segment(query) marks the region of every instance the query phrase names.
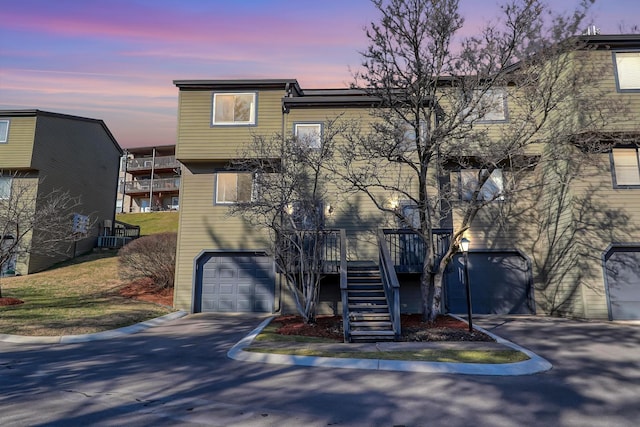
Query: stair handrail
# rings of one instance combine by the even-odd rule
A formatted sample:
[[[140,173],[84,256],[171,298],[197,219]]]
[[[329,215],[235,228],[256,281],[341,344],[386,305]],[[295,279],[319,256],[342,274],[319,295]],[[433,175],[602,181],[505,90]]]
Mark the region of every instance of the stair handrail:
[[[346,233],[345,229],[340,229],[340,282],[343,322],[343,328],[344,342],[350,342],[350,324],[348,304],[348,295],[347,286],[348,282],[347,277],[347,260]]]
[[[379,229],[377,234],[379,250],[379,261],[381,276],[391,316],[392,325],[396,341],[400,338],[401,334],[400,305],[400,285],[385,237],[383,231]]]

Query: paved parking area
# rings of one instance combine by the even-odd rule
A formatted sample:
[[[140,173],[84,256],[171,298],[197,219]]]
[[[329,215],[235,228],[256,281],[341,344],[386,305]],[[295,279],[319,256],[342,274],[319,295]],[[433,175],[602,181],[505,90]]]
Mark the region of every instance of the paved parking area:
[[[38,344],[0,343],[0,410],[3,425],[113,425],[318,426],[338,425],[345,426],[523,426],[636,426],[640,416],[640,328],[636,325],[619,325],[606,322],[578,322],[561,319],[529,318],[477,318],[478,324],[541,355],[553,363],[553,369],[542,374],[514,377],[502,377],[270,365],[232,360],[226,356],[229,349],[265,319],[250,316],[192,315],[135,334],[102,341],[62,344]]]

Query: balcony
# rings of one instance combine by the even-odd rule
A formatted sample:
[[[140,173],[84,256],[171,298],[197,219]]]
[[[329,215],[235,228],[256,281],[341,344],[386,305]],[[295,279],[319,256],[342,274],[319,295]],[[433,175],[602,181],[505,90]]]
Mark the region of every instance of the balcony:
[[[127,163],[127,172],[131,172],[140,171],[146,170],[151,171],[152,167],[154,170],[171,169],[175,169],[179,168],[179,162],[177,161],[175,156],[160,156],[155,158],[155,163],[153,158],[149,157],[137,158],[129,159]]]
[[[176,177],[172,178],[159,178],[153,180],[153,192],[163,192],[178,191],[180,184],[180,177]],[[125,194],[148,193],[151,191],[151,184],[152,180],[148,179],[129,181],[125,182]]]

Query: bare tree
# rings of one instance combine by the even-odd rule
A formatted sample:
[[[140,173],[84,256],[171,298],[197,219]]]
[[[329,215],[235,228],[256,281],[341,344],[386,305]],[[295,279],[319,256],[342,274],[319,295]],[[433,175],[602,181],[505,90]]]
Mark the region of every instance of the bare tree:
[[[49,194],[37,196],[37,185],[42,180],[14,173],[9,176],[8,185],[3,190],[3,195],[0,199],[0,266],[3,273],[10,267],[15,268],[15,262],[19,263],[24,256],[33,255],[54,256],[58,255],[73,256],[73,242],[84,235],[83,230],[92,228],[95,221],[87,216],[73,215],[79,211],[82,205],[80,198],[71,196],[69,192],[58,190],[52,190]]]
[[[306,323],[315,323],[319,296],[320,282],[324,274],[324,251],[332,238],[331,233],[325,229],[324,216],[327,187],[329,181],[327,164],[333,156],[333,138],[338,132],[337,119],[326,121],[322,134],[299,137],[288,135],[255,135],[251,144],[231,166],[234,170],[247,173],[252,178],[253,186],[244,192],[252,195],[237,203],[231,211],[231,215],[240,215],[257,228],[267,230],[272,244],[271,250],[279,271],[284,277],[286,286],[293,298],[297,310]]]
[[[485,27],[478,36],[464,39],[458,47],[455,42],[465,21],[458,11],[458,0],[371,0],[381,15],[379,23],[372,23],[366,32],[371,45],[363,53],[362,71],[358,73],[354,84],[380,99],[380,107],[372,110],[374,125],[367,129],[356,124],[345,136],[348,142],[340,151],[341,162],[332,172],[347,185],[346,189],[364,193],[381,210],[413,229],[426,248],[421,281],[422,305],[425,320],[433,320],[440,311],[441,293],[445,267],[458,250],[460,240],[475,221],[483,220],[497,228],[512,226],[517,222],[517,206],[522,204],[522,195],[532,196],[534,187],[544,185],[534,174],[546,163],[560,160],[544,150],[544,146],[589,146],[591,138],[578,136],[595,132],[607,123],[603,109],[614,108],[605,96],[600,103],[589,103],[583,88],[593,88],[591,79],[602,74],[598,65],[583,55],[588,47],[583,38],[573,36],[580,33],[592,0],[583,0],[575,10],[566,15],[554,14],[543,2],[535,0],[513,0],[502,6],[502,17]],[[448,251],[436,258],[432,238],[434,228],[454,226],[455,230]],[[419,215],[409,214],[388,201],[390,195],[411,205]],[[571,150],[567,149],[563,160],[570,162]]]

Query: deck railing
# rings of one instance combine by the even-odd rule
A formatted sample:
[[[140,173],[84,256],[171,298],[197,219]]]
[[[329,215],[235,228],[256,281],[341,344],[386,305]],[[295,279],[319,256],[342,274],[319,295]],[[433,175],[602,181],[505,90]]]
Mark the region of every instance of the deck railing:
[[[303,255],[307,260],[314,261],[312,252],[317,251],[318,258],[314,260],[318,262],[318,271],[327,274],[335,274],[339,273],[341,251],[343,244],[340,230],[311,230],[309,231],[296,231],[282,237],[279,243],[280,258],[280,267],[292,272],[299,272],[300,268],[300,262]],[[299,251],[305,251],[305,254],[301,255]]]
[[[393,263],[385,235],[382,231],[378,231],[379,260],[379,266],[384,287],[396,341],[400,338],[401,332],[400,305],[400,285],[396,273],[395,267]]]
[[[180,186],[180,177],[174,177],[172,178],[159,178],[153,180],[153,192],[164,191],[178,191]],[[151,189],[151,179],[143,179],[139,180],[129,181],[125,182],[125,193],[129,194],[132,193],[140,193],[149,192]]]
[[[383,229],[383,235],[388,247],[391,259],[398,273],[421,273],[423,268],[423,264],[426,253],[426,249],[423,240],[413,230],[407,229]],[[447,251],[449,247],[453,231],[452,229],[432,229],[432,242],[434,253],[434,261],[437,264]]]
[[[350,342],[350,323],[348,303],[348,284],[347,248],[346,231],[342,228],[340,231],[340,262],[339,266],[340,280],[340,284],[343,318],[343,328],[344,342]]]
[[[154,158],[150,157],[134,158],[128,160],[127,165],[127,171],[149,170],[154,169],[162,169],[179,168],[179,162],[177,161],[175,156],[156,156],[154,162]]]
[[[140,237],[140,227],[138,226],[129,224],[116,220],[112,229],[108,230],[108,234],[99,236],[97,244],[98,248],[108,248],[115,249],[123,247],[128,243],[137,238]]]

